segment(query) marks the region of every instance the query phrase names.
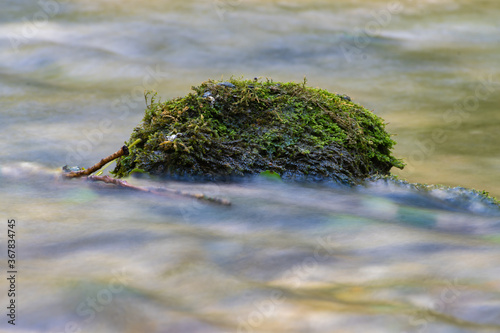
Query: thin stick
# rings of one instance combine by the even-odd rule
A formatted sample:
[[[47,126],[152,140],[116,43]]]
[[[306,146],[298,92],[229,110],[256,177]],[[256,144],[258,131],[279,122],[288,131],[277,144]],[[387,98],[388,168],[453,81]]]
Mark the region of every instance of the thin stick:
[[[193,198],[227,206],[231,205],[230,200],[207,196],[201,193],[191,193],[178,190],[174,190],[166,188],[158,188],[150,189],[132,185],[125,181],[113,178],[109,176],[91,175],[94,172],[98,170],[115,159],[120,157],[129,155],[129,149],[125,144],[122,148],[113,154],[103,159],[91,167],[87,169],[79,171],[62,173],[65,178],[74,178],[87,176],[86,179],[92,181],[100,181],[106,183],[113,184],[121,187],[162,196],[173,196],[171,195]],[[142,140],[138,139],[128,147],[132,147]]]
[[[170,196],[172,195],[193,198],[200,200],[208,201],[214,203],[228,206],[232,204],[229,200],[213,197],[207,196],[201,193],[191,193],[178,190],[174,190],[166,188],[156,188],[150,189],[142,187],[132,185],[127,182],[123,180],[116,179],[109,176],[98,176],[92,175],[87,177],[87,180],[94,181],[100,181],[112,184],[129,189],[162,196]]]
[[[126,156],[129,154],[129,150],[127,146],[125,144],[122,148],[113,154],[103,159],[91,167],[87,169],[79,171],[75,171],[71,172],[63,173],[63,177],[64,176],[68,178],[73,178],[78,177],[87,176],[103,167],[103,166],[117,158],[121,157],[122,156]]]

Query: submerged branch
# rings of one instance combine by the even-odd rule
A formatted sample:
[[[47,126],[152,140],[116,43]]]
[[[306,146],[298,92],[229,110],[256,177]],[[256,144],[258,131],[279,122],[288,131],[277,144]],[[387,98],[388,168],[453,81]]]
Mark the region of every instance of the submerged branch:
[[[201,200],[227,206],[232,204],[229,200],[207,196],[202,193],[193,193],[165,188],[158,188],[150,189],[129,184],[128,182],[108,176],[90,175],[104,166],[114,160],[122,156],[127,156],[129,153],[129,149],[125,144],[122,148],[113,154],[103,159],[91,167],[80,171],[63,172],[63,177],[68,178],[77,178],[86,176],[85,178],[90,181],[100,181],[102,182],[116,185],[116,186],[161,196],[179,196]],[[138,143],[141,140],[136,140],[130,147]]]
[[[197,199],[211,202],[222,205],[231,205],[231,202],[229,200],[215,197],[211,197],[206,195],[202,193],[191,193],[183,191],[170,189],[166,188],[146,188],[129,184],[129,183],[123,180],[116,179],[109,176],[96,176],[92,175],[87,177],[87,180],[94,181],[103,181],[101,182],[117,185],[117,186],[129,189],[162,196],[179,196]]]

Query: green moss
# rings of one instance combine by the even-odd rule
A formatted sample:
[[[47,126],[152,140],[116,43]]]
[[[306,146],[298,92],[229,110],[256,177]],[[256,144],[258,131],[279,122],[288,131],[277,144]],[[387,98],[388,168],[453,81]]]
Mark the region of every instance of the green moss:
[[[405,165],[391,154],[391,149],[395,143],[385,130],[383,120],[361,106],[350,101],[348,97],[309,87],[304,84],[232,79],[228,82],[207,81],[196,87],[192,87],[193,92],[184,97],[161,102],[155,93],[149,92],[146,96],[147,107],[142,124],[133,130],[129,143],[142,139],[131,151],[131,155],[120,159],[114,172],[118,176],[127,176],[133,169],[140,169],[153,174],[179,177],[188,176],[199,176],[219,179],[254,174],[269,170],[278,174],[284,179],[330,179],[352,184],[373,174],[387,174],[393,166],[401,168]]]

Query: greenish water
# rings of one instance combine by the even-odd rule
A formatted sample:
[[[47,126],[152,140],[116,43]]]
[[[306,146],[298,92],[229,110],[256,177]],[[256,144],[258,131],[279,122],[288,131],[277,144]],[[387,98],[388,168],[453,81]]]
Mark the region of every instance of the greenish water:
[[[193,1],[57,1],[44,3],[8,0],[0,13],[0,214],[4,222],[1,246],[6,248],[7,219],[16,219],[18,275],[17,327],[9,325],[2,310],[1,331],[41,332],[249,332],[500,332],[500,212],[475,198],[460,199],[456,192],[420,193],[408,187],[380,183],[353,189],[307,184],[285,184],[256,179],[234,184],[195,184],[146,179],[129,179],[135,185],[168,187],[229,198],[234,205],[228,208],[177,197],[163,198],[74,181],[64,182],[53,175],[64,164],[89,166],[120,147],[143,116],[145,89],[156,89],[164,99],[186,94],[191,87],[209,78],[237,76],[302,81],[305,75],[309,84],[347,95],[384,118],[398,143],[395,153],[409,164],[397,173],[411,181],[473,187],[500,197],[498,136],[500,95],[498,56],[500,49],[499,24],[500,4],[493,1],[400,1],[397,8],[384,1]],[[8,305],[7,286],[3,278],[0,305]],[[7,259],[4,254],[0,267],[6,275]]]

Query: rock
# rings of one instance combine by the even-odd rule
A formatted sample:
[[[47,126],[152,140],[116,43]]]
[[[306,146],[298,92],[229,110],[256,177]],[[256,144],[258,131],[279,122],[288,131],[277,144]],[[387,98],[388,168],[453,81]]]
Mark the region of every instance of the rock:
[[[221,82],[216,84],[219,86],[223,86],[231,88],[234,88],[237,87],[233,84],[229,82]]]
[[[139,139],[143,141],[132,148],[129,156],[120,158],[114,171],[116,175],[122,177],[139,170],[152,174],[178,178],[191,177],[214,179],[230,179],[236,176],[254,175],[266,171],[276,172],[284,179],[332,180],[352,184],[376,174],[386,175],[392,167],[403,168],[403,162],[392,156],[391,149],[395,143],[385,130],[383,120],[343,95],[339,95],[319,89],[307,87],[305,83],[279,83],[271,81],[239,80],[234,79],[229,82],[208,81],[192,88],[193,92],[184,97],[160,102],[155,93],[147,92],[147,107],[143,121],[132,133],[129,144]]]

